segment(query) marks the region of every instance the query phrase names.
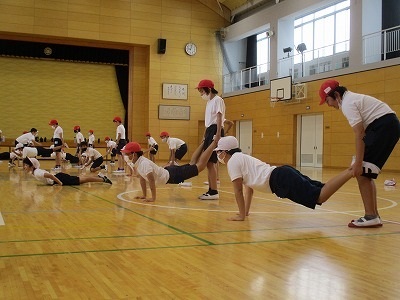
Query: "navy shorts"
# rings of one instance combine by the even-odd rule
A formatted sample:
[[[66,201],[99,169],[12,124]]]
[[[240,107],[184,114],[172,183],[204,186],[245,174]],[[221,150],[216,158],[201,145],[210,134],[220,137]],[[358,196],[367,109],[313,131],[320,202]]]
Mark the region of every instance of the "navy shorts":
[[[151,147],[154,149],[150,150],[150,153],[154,155],[157,154],[159,146],[158,145],[158,144]]]
[[[179,160],[181,160],[184,155],[186,154],[188,149],[186,144],[182,144],[177,150],[176,148],[175,154],[175,158]]]
[[[318,181],[313,180],[299,172],[298,170],[290,166],[284,165],[286,166],[279,166],[272,171],[269,181],[270,187],[272,192],[281,198],[286,198],[314,210],[320,195],[321,190],[324,184]]]
[[[364,138],[365,148],[363,161],[376,165],[380,169],[382,169],[398,141],[400,136],[400,124],[396,114],[387,114],[372,122],[366,129]],[[362,173],[363,176],[371,178],[377,178],[378,174],[374,173]]]
[[[121,155],[122,155],[121,150],[127,143],[125,139],[120,139],[117,146],[116,150],[116,154]]]
[[[214,135],[216,135],[217,130],[217,126],[215,123],[207,128],[205,133],[203,151],[207,149],[209,145],[213,142]],[[214,150],[209,160],[209,162],[216,163],[218,162],[217,155],[215,151]],[[221,132],[221,137],[224,137],[224,130],[222,127]]]
[[[54,147],[57,147],[62,146],[62,140],[59,138],[54,138],[53,144],[54,142]],[[54,150],[54,152],[61,152],[61,149],[57,149],[59,150]]]
[[[167,183],[172,184],[178,184],[182,182],[187,179],[194,177],[198,175],[198,169],[196,165],[184,164],[186,165],[178,166],[168,166],[164,168],[169,172],[170,177]]]
[[[102,165],[102,164],[104,160],[102,156],[94,160],[91,166],[91,169],[94,169]]]
[[[73,176],[66,173],[63,173],[61,172],[54,175],[54,176],[58,178],[63,184],[64,185],[80,185],[80,180],[78,176]]]

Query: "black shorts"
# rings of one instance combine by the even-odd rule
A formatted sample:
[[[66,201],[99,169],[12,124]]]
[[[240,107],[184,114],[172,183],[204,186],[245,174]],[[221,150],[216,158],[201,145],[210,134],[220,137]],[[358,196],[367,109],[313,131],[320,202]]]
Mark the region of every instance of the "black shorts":
[[[213,139],[216,134],[217,130],[217,125],[215,124],[213,124],[206,129],[204,142],[203,151],[207,149],[209,145],[213,142]],[[216,163],[218,162],[217,155],[215,151],[214,150],[209,160],[209,162]],[[221,137],[224,137],[224,130],[222,127],[221,132]]]
[[[53,145],[54,143],[54,147],[57,147],[62,146],[62,140],[59,138],[54,138]],[[54,152],[61,152],[61,149],[57,149],[59,150],[54,150]]]
[[[400,137],[400,124],[396,114],[387,114],[374,121],[366,128],[364,140],[365,146],[364,156],[363,160],[375,165],[381,170],[392,152]],[[362,173],[363,176],[371,178],[377,178],[378,174],[374,173]]]
[[[122,155],[121,150],[127,143],[125,139],[120,139],[117,146],[116,150],[116,154],[121,155]]]
[[[94,169],[102,165],[102,164],[104,160],[102,156],[94,160],[90,168],[90,169]]]
[[[64,185],[80,185],[80,180],[78,176],[73,176],[66,173],[63,173],[61,172],[54,175],[54,176],[58,178],[63,184]]]
[[[168,166],[164,168],[169,172],[170,176],[168,182],[166,183],[173,184],[178,184],[182,182],[187,179],[197,176],[199,174],[198,169],[196,165],[184,164],[186,165],[178,166]]]
[[[159,147],[157,143],[156,145],[152,146],[150,146],[154,149],[150,150],[150,153],[154,155],[157,154],[158,150],[158,146]]]
[[[321,190],[324,184],[318,181],[313,180],[299,172],[298,170],[290,166],[285,165],[275,168],[270,175],[269,183],[272,192],[281,198],[286,198],[314,210],[320,195]]]
[[[43,157],[51,157],[52,152],[53,154],[53,149],[49,149],[42,147],[36,147],[37,151],[37,155]]]
[[[184,155],[186,154],[188,149],[186,144],[182,144],[177,150],[176,148],[175,154],[175,158],[179,160],[181,160]]]
[[[115,157],[117,153],[117,149],[115,148],[114,147],[111,151],[111,157]]]

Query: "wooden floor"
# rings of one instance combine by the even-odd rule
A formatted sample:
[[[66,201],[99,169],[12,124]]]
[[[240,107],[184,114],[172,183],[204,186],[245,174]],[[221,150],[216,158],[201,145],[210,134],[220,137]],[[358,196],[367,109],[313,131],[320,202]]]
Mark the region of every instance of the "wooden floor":
[[[363,209],[355,179],[351,180],[324,205],[314,211],[299,206],[286,199],[279,199],[271,194],[256,193],[248,220],[241,222],[227,221],[227,217],[235,214],[237,209],[225,167],[221,167],[220,201],[201,201],[196,198],[205,190],[206,171],[192,180],[193,186],[189,188],[171,185],[158,188],[158,201],[153,204],[145,204],[133,198],[140,194],[138,179],[109,173],[114,185],[99,183],[71,187],[45,186],[23,172],[21,168],[9,169],[4,160],[0,165],[0,299],[297,299],[400,299],[400,188],[384,188],[383,180],[394,177],[400,181],[400,173],[382,173],[377,182],[380,212],[385,226],[377,229],[354,229],[346,227],[349,221],[362,215]],[[325,181],[341,170],[309,169],[300,170],[313,178]],[[42,166],[48,169],[54,165],[53,161],[42,161]],[[78,169],[70,168],[67,172],[77,175]]]

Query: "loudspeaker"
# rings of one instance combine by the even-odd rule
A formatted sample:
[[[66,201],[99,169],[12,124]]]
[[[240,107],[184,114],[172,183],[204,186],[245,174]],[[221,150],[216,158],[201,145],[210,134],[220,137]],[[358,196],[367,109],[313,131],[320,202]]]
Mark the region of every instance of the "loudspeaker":
[[[166,39],[158,39],[158,52],[156,53],[161,54],[165,54],[166,50]]]

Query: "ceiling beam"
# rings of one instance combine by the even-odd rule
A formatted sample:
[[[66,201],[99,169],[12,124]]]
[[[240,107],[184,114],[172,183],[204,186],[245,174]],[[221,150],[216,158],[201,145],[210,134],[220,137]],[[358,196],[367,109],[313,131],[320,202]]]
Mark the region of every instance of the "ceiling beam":
[[[199,2],[206,6],[216,13],[221,16],[226,20],[230,22],[231,15],[231,11],[217,0],[198,0],[198,2]]]

